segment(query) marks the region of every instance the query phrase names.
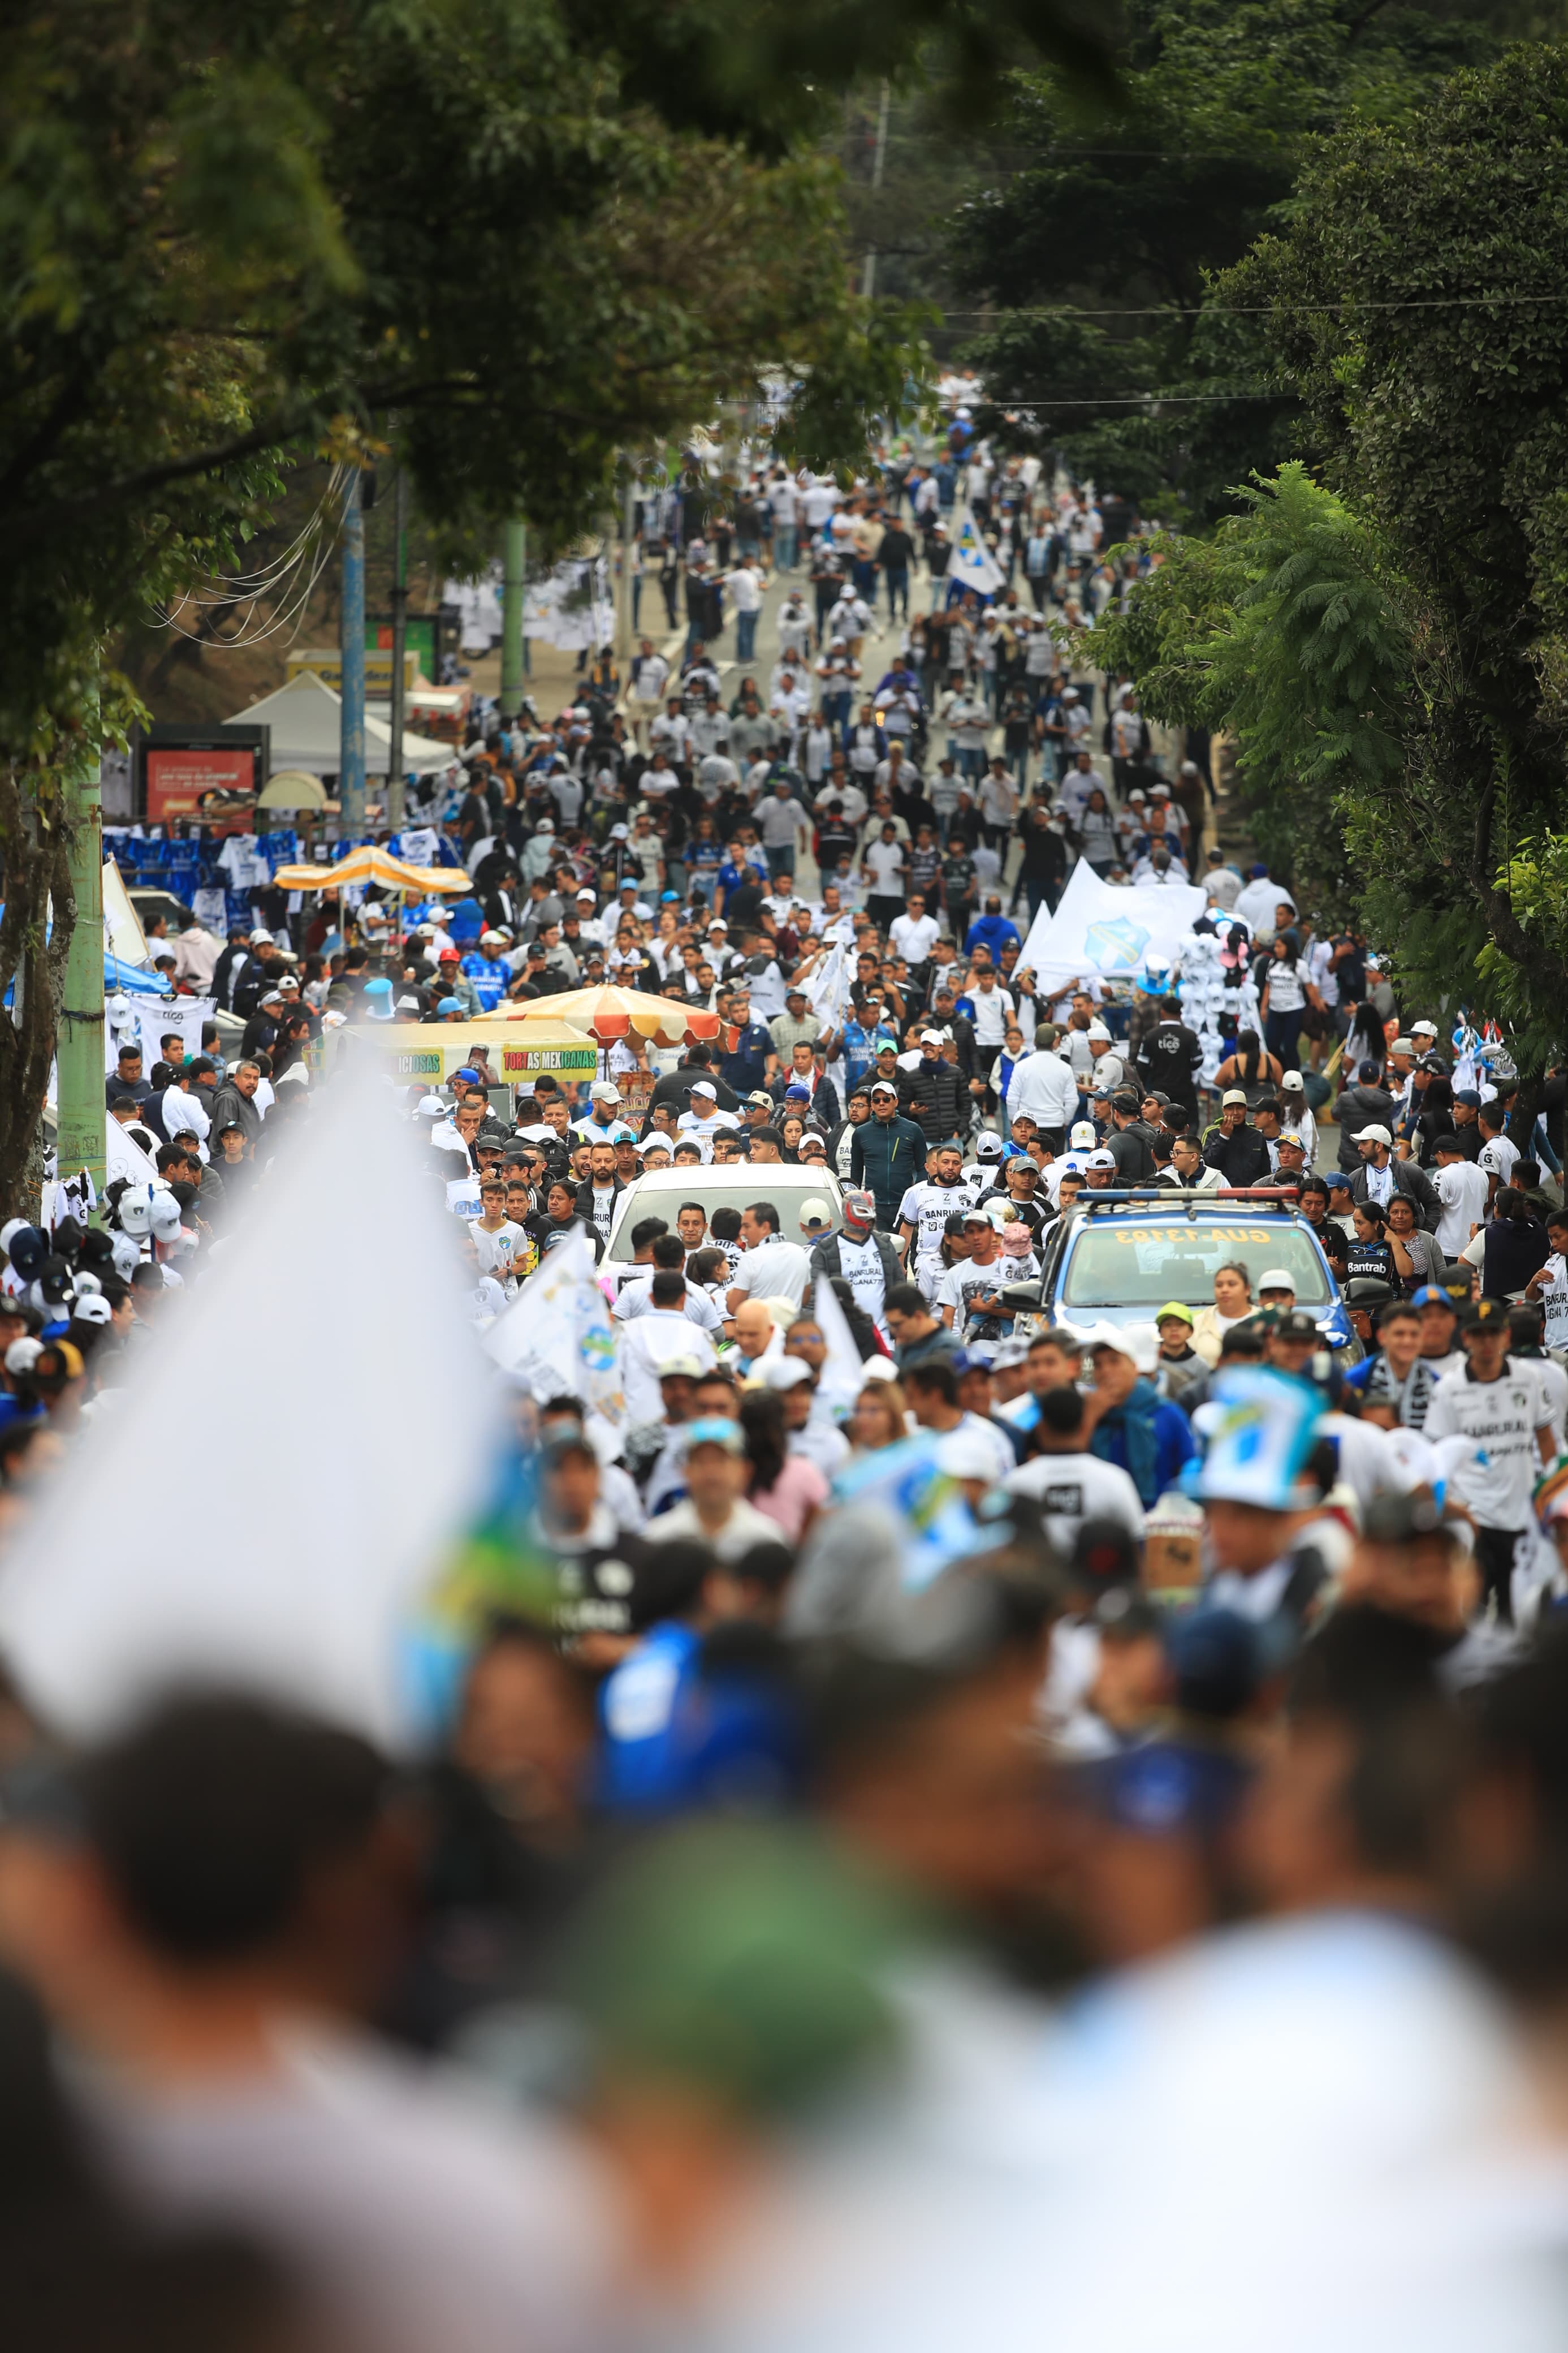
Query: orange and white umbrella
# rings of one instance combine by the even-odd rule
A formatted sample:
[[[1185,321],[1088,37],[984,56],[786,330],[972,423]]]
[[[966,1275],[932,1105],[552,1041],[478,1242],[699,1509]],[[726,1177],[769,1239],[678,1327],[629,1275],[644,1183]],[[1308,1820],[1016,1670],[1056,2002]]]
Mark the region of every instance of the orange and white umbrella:
[[[379,845],[360,845],[334,865],[281,867],[275,871],[274,886],[292,891],[333,892],[361,884],[407,896],[425,897],[437,893],[469,894],[473,887],[469,876],[460,868],[425,869],[405,862]]]
[[[715,1041],[721,1027],[717,1013],[686,1007],[669,999],[609,984],[538,1000],[507,1000],[489,1016],[479,1017],[475,1027],[493,1025],[498,1031],[514,1034],[529,1026],[566,1028],[607,1046],[635,1034],[655,1042],[672,1045]]]

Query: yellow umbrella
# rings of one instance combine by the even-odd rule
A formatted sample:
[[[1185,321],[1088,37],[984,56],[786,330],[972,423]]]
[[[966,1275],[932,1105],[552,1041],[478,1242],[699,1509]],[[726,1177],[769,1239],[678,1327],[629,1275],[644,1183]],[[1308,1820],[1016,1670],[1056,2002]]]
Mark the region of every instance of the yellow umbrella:
[[[405,864],[384,849],[373,845],[361,845],[334,865],[279,868],[273,878],[276,886],[290,890],[315,890],[331,892],[363,884],[407,894],[426,895],[425,871]]]
[[[437,893],[468,894],[474,886],[463,869],[415,867],[396,858],[383,847],[362,845],[335,865],[280,867],[273,875],[274,886],[292,891],[336,892],[361,883],[407,896],[426,897]]]
[[[477,1017],[473,1027],[503,1035],[529,1026],[563,1027],[607,1045],[632,1033],[673,1046],[692,1039],[717,1039],[721,1026],[718,1015],[635,990],[603,985],[533,1001],[507,1000],[490,1015]]]

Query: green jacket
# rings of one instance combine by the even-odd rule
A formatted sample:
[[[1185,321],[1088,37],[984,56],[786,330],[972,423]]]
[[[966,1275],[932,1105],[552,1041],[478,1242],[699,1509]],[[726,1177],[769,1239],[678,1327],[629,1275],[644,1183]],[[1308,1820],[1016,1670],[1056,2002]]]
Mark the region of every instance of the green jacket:
[[[855,1131],[850,1157],[850,1183],[856,1188],[869,1188],[877,1202],[879,1225],[890,1231],[896,1227],[898,1208],[907,1188],[923,1178],[930,1143],[919,1124],[899,1113],[885,1124],[874,1114]]]

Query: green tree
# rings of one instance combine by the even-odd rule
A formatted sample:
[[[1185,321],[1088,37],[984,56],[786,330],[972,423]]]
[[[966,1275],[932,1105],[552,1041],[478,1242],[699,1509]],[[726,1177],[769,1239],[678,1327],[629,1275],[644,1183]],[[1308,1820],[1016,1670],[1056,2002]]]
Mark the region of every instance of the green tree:
[[[93,649],[148,601],[232,567],[295,455],[356,459],[390,442],[411,471],[423,513],[457,534],[524,508],[544,536],[564,537],[602,512],[620,451],[679,433],[747,395],[765,367],[799,380],[782,446],[820,464],[864,451],[867,416],[892,407],[921,356],[913,319],[900,305],[862,305],[845,278],[838,177],[817,144],[830,95],[862,72],[900,72],[925,58],[959,111],[974,106],[1019,43],[1083,70],[1096,53],[1047,0],[1008,0],[984,12],[963,0],[844,0],[805,9],[768,0],[328,0],[304,10],[253,0],[66,0],[8,17],[0,67],[0,760],[16,793],[11,823],[0,807],[6,896],[0,988],[37,953],[49,895],[61,954],[74,922],[69,892],[44,851],[69,818],[60,749],[94,723]],[[27,1050],[14,1071],[36,1113],[50,991],[24,990]],[[13,1196],[19,1166],[0,1122],[0,1199]]]
[[[1031,412],[1040,436],[1101,486],[1177,505],[1198,525],[1229,509],[1234,483],[1272,469],[1296,448],[1297,406],[1258,320],[1212,301],[1214,277],[1238,261],[1282,208],[1319,139],[1351,119],[1402,119],[1458,64],[1496,48],[1483,9],[1392,8],[1348,0],[1131,0],[1124,13],[1124,108],[1109,121],[1089,117],[1049,72],[1024,77],[1006,132],[1008,170],[955,215],[952,240],[969,283],[1004,313],[968,346],[1000,408]]]
[[[1425,110],[1398,124],[1363,126],[1331,142],[1302,181],[1287,230],[1266,239],[1225,282],[1220,299],[1247,308],[1268,304],[1270,338],[1303,401],[1321,474],[1356,510],[1407,596],[1412,622],[1414,707],[1399,766],[1356,793],[1350,838],[1371,914],[1415,981],[1436,995],[1465,991],[1477,962],[1494,993],[1506,963],[1526,1075],[1568,1037],[1568,956],[1557,910],[1568,706],[1568,309],[1562,291],[1568,238],[1568,48],[1515,50],[1490,69],[1457,75]]]
[[[1095,659],[1137,677],[1145,707],[1158,720],[1225,731],[1237,740],[1238,785],[1252,832],[1272,864],[1335,910],[1348,912],[1356,896],[1355,864],[1344,834],[1403,772],[1413,728],[1415,665],[1412,624],[1404,585],[1393,576],[1374,534],[1344,501],[1312,481],[1302,464],[1291,461],[1274,478],[1237,491],[1243,508],[1205,540],[1165,536],[1154,542],[1155,567],[1133,593],[1126,614],[1110,613],[1094,631]]]

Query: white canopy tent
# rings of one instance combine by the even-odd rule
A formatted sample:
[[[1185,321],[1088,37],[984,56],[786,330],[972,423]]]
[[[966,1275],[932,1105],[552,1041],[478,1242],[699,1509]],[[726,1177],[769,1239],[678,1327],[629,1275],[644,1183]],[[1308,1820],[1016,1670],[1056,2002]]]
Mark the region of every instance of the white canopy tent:
[[[301,770],[311,776],[337,775],[341,761],[341,696],[314,672],[300,671],[280,689],[231,716],[226,724],[268,725],[270,730],[272,768]],[[403,771],[425,776],[452,765],[457,755],[450,745],[405,731],[403,737]],[[390,735],[387,724],[367,712],[365,723],[365,773],[380,776],[386,774]]]

